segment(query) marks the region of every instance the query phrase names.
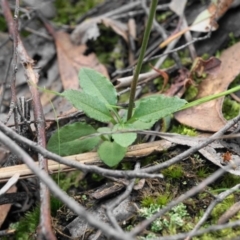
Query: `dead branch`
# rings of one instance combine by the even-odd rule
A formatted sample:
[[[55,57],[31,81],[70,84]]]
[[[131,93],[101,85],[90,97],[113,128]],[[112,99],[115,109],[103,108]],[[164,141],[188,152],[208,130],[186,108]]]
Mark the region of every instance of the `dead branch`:
[[[35,123],[36,123],[37,135],[39,145],[45,148],[46,146],[45,125],[45,121],[43,113],[42,105],[41,105],[39,93],[36,87],[38,80],[38,74],[33,70],[34,62],[27,53],[24,47],[18,32],[18,18],[19,2],[20,1],[16,0],[16,7],[14,16],[14,20],[7,1],[8,0],[1,0],[4,15],[9,28],[9,32],[13,39],[14,45],[15,56],[18,56],[22,65],[24,68],[26,76],[30,91],[32,95],[33,102]],[[56,239],[52,231],[51,225],[50,206],[50,196],[49,191],[46,185],[40,182],[40,200],[41,204],[40,225],[40,234],[47,239]],[[43,156],[39,154],[38,156],[39,164],[40,168],[48,172],[47,161]],[[16,105],[16,94],[14,94],[15,84],[15,78],[13,82],[14,83],[12,91],[13,104]],[[16,57],[15,58],[15,65],[17,63]],[[17,69],[16,65],[14,71],[18,70]]]
[[[98,229],[99,229],[107,236],[114,239],[125,240],[133,240],[133,238],[127,233],[120,232],[114,229],[107,224],[99,221],[96,217],[88,213],[87,210],[70,197],[65,192],[61,190],[58,186],[49,176],[44,170],[37,167],[35,163],[31,157],[25,152],[13,141],[8,137],[1,132],[0,133],[0,142],[7,146],[12,152],[20,157],[28,166],[40,179],[46,186],[48,186],[52,193],[57,197],[64,203],[74,212],[86,220],[89,224]]]

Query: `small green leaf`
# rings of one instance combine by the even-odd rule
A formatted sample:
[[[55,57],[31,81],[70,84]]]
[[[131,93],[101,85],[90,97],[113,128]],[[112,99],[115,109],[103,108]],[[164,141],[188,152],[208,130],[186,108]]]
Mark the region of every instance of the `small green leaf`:
[[[137,138],[137,134],[135,133],[122,133],[118,134],[112,134],[112,137],[116,143],[117,143],[123,147],[127,147],[133,143],[136,139]],[[116,124],[113,129],[113,131],[121,131],[134,129],[132,127],[128,125],[124,125]]]
[[[149,129],[153,126],[156,121],[157,120],[154,120],[149,122],[145,122],[138,120],[136,120],[132,122],[131,123],[132,119],[130,119],[129,122],[126,123],[130,123],[133,129],[140,130],[144,130]]]
[[[96,120],[103,122],[110,122],[112,119],[110,112],[103,102],[100,101],[97,96],[92,96],[83,92],[82,92],[75,90],[67,90],[60,94],[72,103],[72,105],[78,109],[82,110],[90,117]]]
[[[47,149],[50,151],[60,155],[63,156],[73,155],[92,150],[100,141],[100,137],[96,137],[88,138],[80,140],[79,138],[95,133],[96,133],[96,130],[91,126],[84,123],[83,123],[77,122],[79,123],[70,124],[63,127],[54,133],[49,140],[47,145]]]
[[[104,163],[110,167],[112,167],[118,164],[124,157],[127,150],[127,148],[125,147],[123,147],[118,144],[114,142],[105,141],[99,146],[98,151],[98,153],[101,159]]]
[[[88,68],[82,68],[79,73],[79,77],[80,85],[85,93],[98,97],[98,99],[107,105],[107,107],[110,105],[116,105],[117,101],[117,94],[115,89],[110,80],[98,72],[92,69]]]
[[[163,95],[158,95],[160,96],[149,97],[139,100],[140,103],[138,104],[132,117],[130,121],[130,122],[134,122],[136,120],[140,120],[141,122],[145,122],[150,123],[158,120],[181,109],[181,107],[188,103],[184,100],[177,97],[167,97]]]

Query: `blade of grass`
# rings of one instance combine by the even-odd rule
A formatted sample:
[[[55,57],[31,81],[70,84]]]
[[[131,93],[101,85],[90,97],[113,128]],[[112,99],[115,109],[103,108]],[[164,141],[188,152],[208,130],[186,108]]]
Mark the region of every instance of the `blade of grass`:
[[[135,96],[138,79],[141,69],[144,57],[144,56],[147,46],[151,30],[154,17],[155,17],[155,13],[158,1],[159,0],[152,0],[151,3],[149,15],[146,27],[144,34],[143,40],[140,52],[139,57],[136,68],[134,72],[133,81],[132,80],[130,95],[129,104],[127,116],[127,120],[129,120],[132,116],[132,112],[133,112]]]
[[[178,111],[184,110],[188,108],[192,107],[205,103],[209,101],[214,100],[221,97],[225,96],[229,94],[237,91],[240,90],[240,86],[237,86],[235,87],[223,92],[209,96],[204,97],[200,99],[198,99],[194,101],[187,104]]]

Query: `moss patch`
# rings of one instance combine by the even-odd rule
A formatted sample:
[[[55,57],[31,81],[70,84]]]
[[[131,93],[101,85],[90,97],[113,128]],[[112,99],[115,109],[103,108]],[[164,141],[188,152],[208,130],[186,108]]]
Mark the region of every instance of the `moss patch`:
[[[55,6],[57,10],[57,14],[54,20],[55,22],[63,24],[75,25],[76,24],[76,20],[83,14],[84,14],[90,10],[90,9],[103,2],[105,0],[90,0],[86,1],[82,0],[78,1],[74,1],[75,3],[72,3],[73,1],[57,0],[55,2]]]

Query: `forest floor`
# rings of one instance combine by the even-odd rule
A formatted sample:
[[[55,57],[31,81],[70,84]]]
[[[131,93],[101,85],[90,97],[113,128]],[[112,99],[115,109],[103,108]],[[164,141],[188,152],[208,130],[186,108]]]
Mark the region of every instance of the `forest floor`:
[[[36,239],[37,235],[49,239],[192,239],[196,240],[221,239],[239,239],[240,233],[239,193],[240,183],[239,117],[240,105],[240,91],[224,93],[239,86],[240,32],[240,2],[231,0],[207,1],[185,0],[180,1],[170,0],[159,1],[137,84],[133,117],[145,107],[157,109],[158,119],[149,119],[132,130],[125,117],[129,104],[131,83],[138,62],[150,9],[150,1],[139,0],[129,1],[124,0],[54,1],[21,1],[18,9],[18,2],[2,0],[0,14],[0,109],[0,178],[1,182],[0,199],[0,239]],[[190,103],[202,98],[215,95],[223,92],[222,97],[185,109],[176,106],[183,99]],[[45,170],[48,162],[48,174],[43,173],[35,164],[31,165],[28,160],[39,161],[41,168]],[[88,100],[73,97],[77,90],[89,96]],[[43,182],[51,190],[50,205],[48,209],[48,191],[39,181]],[[107,102],[96,114],[102,100]],[[94,90],[96,78],[102,81]],[[202,12],[201,24],[195,23]],[[112,116],[105,112],[104,108],[112,110]],[[158,106],[159,95],[163,102]],[[96,102],[91,98],[96,93]],[[165,99],[171,99],[165,106]],[[115,132],[131,130],[127,133]],[[62,156],[51,155],[51,152]]]

